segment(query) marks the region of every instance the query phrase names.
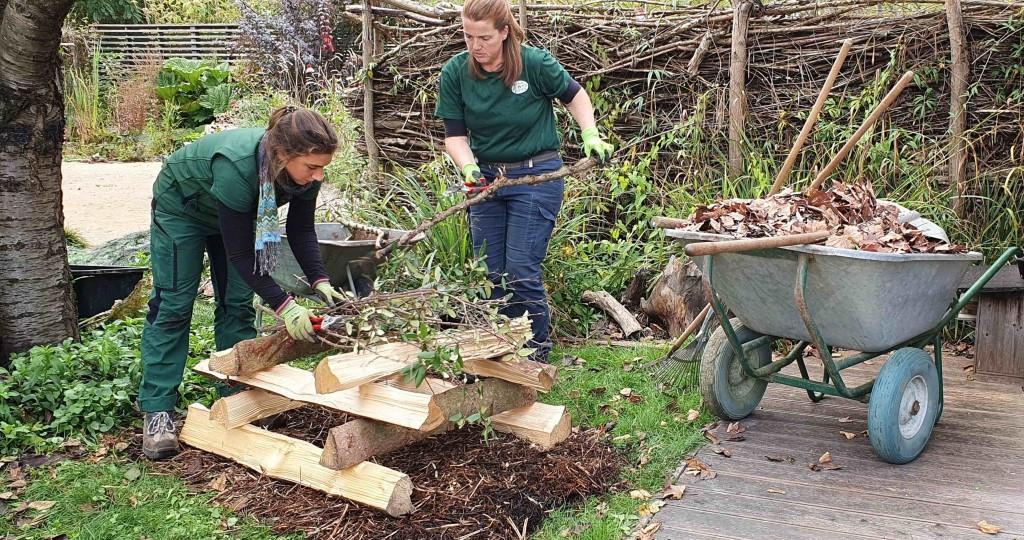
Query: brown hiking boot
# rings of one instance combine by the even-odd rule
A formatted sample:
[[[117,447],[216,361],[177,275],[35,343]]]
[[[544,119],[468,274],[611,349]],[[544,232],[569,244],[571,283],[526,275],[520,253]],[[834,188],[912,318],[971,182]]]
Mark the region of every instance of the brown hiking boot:
[[[162,411],[145,413],[143,429],[143,438],[142,451],[150,460],[159,460],[168,458],[178,453],[180,449],[175,425],[169,413]]]

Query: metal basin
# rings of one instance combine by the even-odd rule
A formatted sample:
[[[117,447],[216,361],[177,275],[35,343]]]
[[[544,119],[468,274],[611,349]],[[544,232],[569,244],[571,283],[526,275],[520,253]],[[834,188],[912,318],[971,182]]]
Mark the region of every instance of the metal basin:
[[[725,304],[750,328],[762,334],[810,342],[810,336],[796,308],[795,295],[798,256],[803,253],[811,255],[805,296],[811,317],[828,345],[865,352],[879,352],[888,350],[922,333],[933,329],[954,300],[958,285],[971,264],[982,260],[981,253],[951,254],[908,254],[876,253],[811,245],[714,255],[713,286]],[[685,245],[694,242],[733,239],[728,236],[675,229],[666,231],[666,235]],[[703,267],[704,257],[695,257],[695,262]]]
[[[376,235],[359,229],[351,230],[343,224],[335,223],[321,223],[315,225],[320,250],[323,263],[333,286],[349,289],[354,285],[358,288],[360,283],[372,285],[377,263],[371,255],[378,249]],[[288,293],[301,296],[312,296],[314,293],[306,282],[306,277],[293,255],[285,233],[282,239],[282,247],[276,268],[272,274],[273,279]],[[393,229],[382,229],[385,233],[384,240],[397,239],[408,231]],[[420,241],[425,236],[421,234],[413,238],[413,243]],[[350,275],[354,283],[349,282]]]

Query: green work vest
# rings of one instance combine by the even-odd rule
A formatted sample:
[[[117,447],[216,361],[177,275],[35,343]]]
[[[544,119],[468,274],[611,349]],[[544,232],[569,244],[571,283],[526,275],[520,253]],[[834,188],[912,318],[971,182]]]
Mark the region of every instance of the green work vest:
[[[489,73],[482,79],[475,79],[469,69],[470,56],[468,52],[460,53],[447,62],[442,70],[439,97],[435,114],[444,119],[463,120],[468,130],[470,146],[476,158],[482,162],[510,162],[523,160],[545,151],[557,151],[560,147],[560,139],[556,127],[552,100],[561,95],[569,88],[571,79],[568,73],[548,51],[523,45],[522,50],[523,72],[511,88],[505,85],[500,73]]]
[[[262,128],[228,130],[205,136],[167,156],[153,189],[154,200],[159,201],[163,197],[180,195],[181,199],[191,203],[191,215],[217,220],[217,201],[238,212],[256,212],[259,196],[257,163],[256,156],[259,144],[266,130]],[[294,198],[316,199],[321,182],[315,182],[312,188]],[[275,191],[278,205],[282,205],[292,199],[278,187]]]

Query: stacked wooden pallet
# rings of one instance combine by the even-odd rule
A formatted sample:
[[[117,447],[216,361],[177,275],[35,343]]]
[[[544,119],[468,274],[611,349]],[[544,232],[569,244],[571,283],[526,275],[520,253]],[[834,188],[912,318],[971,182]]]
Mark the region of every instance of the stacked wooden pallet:
[[[566,409],[536,402],[537,392],[547,392],[554,383],[555,368],[516,356],[516,345],[529,329],[525,322],[516,322],[505,336],[475,330],[455,332],[442,338],[442,344],[457,345],[464,360],[464,371],[480,377],[474,384],[458,384],[428,377],[419,388],[405,382],[399,372],[416,359],[420,349],[415,345],[400,343],[379,345],[367,350],[325,357],[313,372],[281,364],[268,367],[264,358],[250,365],[234,351],[221,351],[193,368],[207,376],[246,385],[250,389],[216,401],[210,410],[196,403],[190,406],[180,439],[191,446],[232,459],[269,476],[284,479],[377,508],[395,516],[412,511],[412,483],[407,475],[367,460],[453,428],[452,418],[460,415],[465,418],[485,408],[493,429],[514,434],[548,449],[568,437],[572,426]],[[251,422],[308,404],[344,411],[356,418],[331,429],[324,448],[253,426]]]

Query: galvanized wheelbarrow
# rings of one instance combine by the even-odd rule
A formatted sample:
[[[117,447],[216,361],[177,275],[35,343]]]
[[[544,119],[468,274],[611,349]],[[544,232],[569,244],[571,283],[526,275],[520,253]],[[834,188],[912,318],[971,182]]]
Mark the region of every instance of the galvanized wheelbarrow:
[[[337,223],[321,223],[315,225],[322,261],[333,286],[351,291],[358,297],[365,297],[373,291],[373,284],[376,274],[376,266],[380,261],[373,257],[374,252],[380,248],[383,242],[401,237],[407,231],[394,229],[386,229]],[[285,233],[282,239],[282,246],[277,265],[271,276],[286,292],[298,296],[316,298],[292,252]],[[411,241],[416,243],[423,238],[422,233]]]
[[[725,253],[694,258],[703,269],[704,284],[721,325],[712,335],[701,357],[700,386],[704,403],[720,418],[734,420],[744,418],[758,406],[769,381],[805,389],[815,403],[828,395],[868,401],[868,433],[877,456],[890,463],[908,463],[922,452],[942,411],[942,330],[1019,249],[1010,247],[957,301],[955,292],[969,265],[983,259],[979,253],[955,254],[901,254],[865,252],[814,245],[803,245],[736,253]],[[889,352],[889,357],[876,379],[852,388],[846,385],[840,371]],[[806,347],[812,343],[819,352],[825,368],[822,381],[811,380],[802,356]],[[732,239],[721,235],[674,229],[665,234],[683,244]],[[798,342],[784,358],[772,361],[772,341],[782,338]],[[838,359],[832,356],[832,346],[861,352]],[[796,361],[801,377],[778,373]],[[923,348],[933,344],[932,358]],[[730,309],[736,318],[728,319]]]

